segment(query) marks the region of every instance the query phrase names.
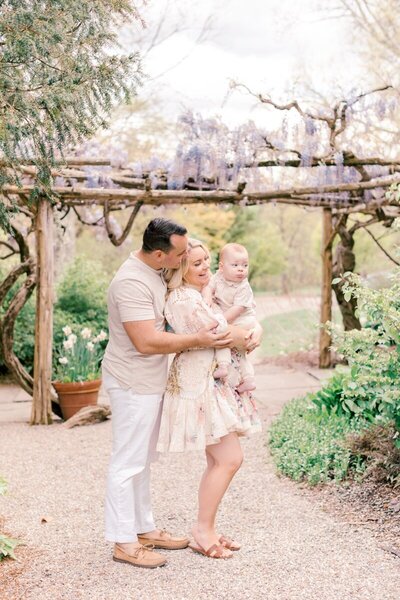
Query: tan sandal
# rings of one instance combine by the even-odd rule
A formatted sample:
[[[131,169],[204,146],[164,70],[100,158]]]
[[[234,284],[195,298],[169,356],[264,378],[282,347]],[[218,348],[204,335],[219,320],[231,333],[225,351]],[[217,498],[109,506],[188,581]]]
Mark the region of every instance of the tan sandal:
[[[234,546],[234,544],[238,544],[235,541],[230,538],[223,535],[221,535],[219,539],[220,544],[226,548],[232,551],[239,551],[241,547],[240,545]]]
[[[232,558],[232,555],[227,555],[224,553],[225,547],[221,544],[214,544],[206,550],[199,545],[189,544],[189,547],[193,552],[201,554],[210,558],[221,559],[225,559]]]

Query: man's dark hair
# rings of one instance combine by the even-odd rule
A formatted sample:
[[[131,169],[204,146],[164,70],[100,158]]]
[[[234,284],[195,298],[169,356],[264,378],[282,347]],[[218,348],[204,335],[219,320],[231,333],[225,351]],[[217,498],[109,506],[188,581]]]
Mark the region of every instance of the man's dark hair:
[[[160,250],[167,254],[171,250],[173,246],[171,243],[170,239],[173,234],[183,236],[188,232],[186,228],[170,220],[160,218],[156,218],[149,222],[143,235],[143,239],[142,250],[147,253],[152,252],[156,250]]]

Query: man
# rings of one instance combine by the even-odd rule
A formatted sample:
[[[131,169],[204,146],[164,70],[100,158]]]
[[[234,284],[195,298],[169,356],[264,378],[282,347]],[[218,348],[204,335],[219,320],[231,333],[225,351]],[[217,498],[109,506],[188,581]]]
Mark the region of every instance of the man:
[[[217,334],[209,328],[192,335],[177,335],[165,331],[164,309],[166,288],[162,275],[163,268],[178,268],[187,253],[187,230],[174,222],[158,218],[151,221],[144,232],[142,248],[127,259],[119,269],[110,285],[108,293],[109,327],[109,340],[103,361],[103,381],[110,398],[112,410],[113,446],[107,483],[105,519],[107,540],[114,542],[114,560],[146,568],[155,568],[165,564],[165,557],[145,545],[152,544],[155,548],[176,549],[185,548],[189,542],[188,538],[174,536],[155,527],[150,501],[150,464],[156,455],[155,450],[158,434],[161,402],[167,380],[168,355],[195,347],[225,348],[234,342],[234,337],[228,332]],[[258,344],[248,341],[248,350]]]

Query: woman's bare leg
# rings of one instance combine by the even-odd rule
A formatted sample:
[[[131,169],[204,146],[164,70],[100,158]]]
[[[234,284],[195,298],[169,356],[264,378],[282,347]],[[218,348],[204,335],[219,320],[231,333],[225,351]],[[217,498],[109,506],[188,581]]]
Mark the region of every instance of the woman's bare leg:
[[[215,520],[217,511],[220,503],[233,477],[241,465],[243,458],[241,447],[236,433],[230,433],[222,438],[220,443],[207,446],[206,450],[207,466],[200,483],[198,496],[199,502],[198,519],[196,524],[193,528],[193,535],[196,541],[202,548],[207,549],[214,544],[219,544],[219,537],[215,530]],[[225,550],[224,554],[230,557],[231,551]]]

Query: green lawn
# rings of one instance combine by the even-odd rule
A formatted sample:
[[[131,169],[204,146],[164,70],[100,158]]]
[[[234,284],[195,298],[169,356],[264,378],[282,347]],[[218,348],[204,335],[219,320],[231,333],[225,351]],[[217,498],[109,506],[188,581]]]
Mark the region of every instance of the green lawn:
[[[310,350],[318,347],[319,333],[319,313],[314,309],[300,309],[300,310],[269,316],[261,322],[264,330],[264,335],[260,353],[263,356],[271,356],[293,352]],[[335,321],[337,322],[337,315],[335,315]]]

